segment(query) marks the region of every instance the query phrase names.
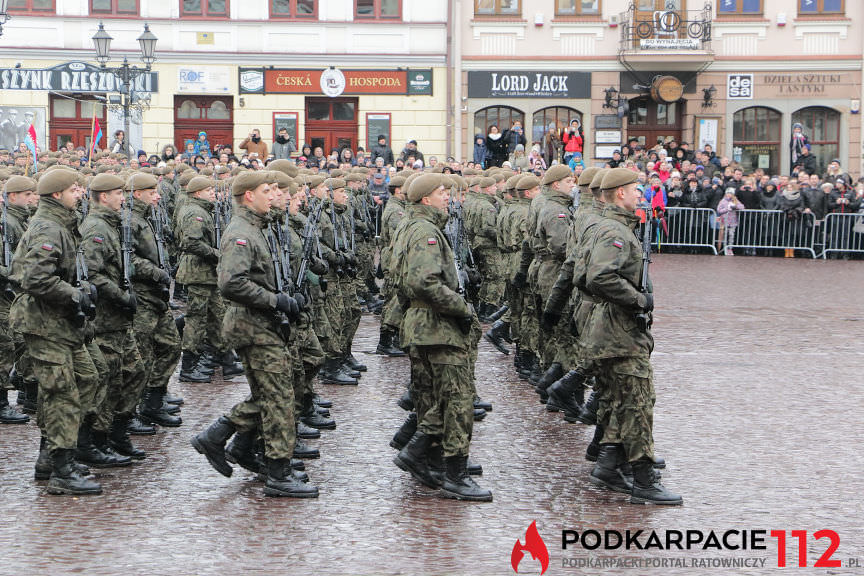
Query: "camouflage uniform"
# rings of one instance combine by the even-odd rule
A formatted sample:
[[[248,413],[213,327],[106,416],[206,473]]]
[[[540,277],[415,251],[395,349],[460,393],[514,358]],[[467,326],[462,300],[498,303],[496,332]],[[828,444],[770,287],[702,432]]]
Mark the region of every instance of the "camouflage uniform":
[[[329,270],[325,277],[328,282],[328,286],[325,301],[326,316],[331,329],[331,337],[326,344],[325,352],[329,358],[341,358],[344,351],[343,344],[348,314],[345,308],[346,297],[344,293],[348,292],[349,296],[354,294],[350,281],[345,274],[345,258],[343,253],[345,249],[342,235],[334,226],[334,222],[341,223],[341,216],[345,211],[345,207],[334,206],[332,200],[324,200],[325,204],[319,223],[319,243],[323,257],[329,262]]]
[[[531,200],[515,198],[508,203],[508,209],[501,213],[505,215],[500,224],[500,232],[499,243],[504,261],[501,265],[508,284],[510,309],[508,313],[511,324],[510,331],[514,342],[521,342],[521,323],[524,295],[524,290],[518,289],[512,284],[511,280],[519,269],[522,245],[526,237],[527,231],[527,218]]]
[[[224,303],[216,287],[216,266],[219,260],[219,251],[216,246],[216,237],[213,213],[215,205],[207,200],[189,196],[180,209],[177,223],[180,257],[177,281],[187,285],[188,295],[188,302],[182,341],[182,351],[196,355],[205,336],[218,351],[226,351],[221,330],[225,308]]]
[[[480,290],[479,301],[497,307],[503,299],[504,293],[504,286],[501,274],[501,255],[497,245],[497,231],[496,224],[498,213],[496,197],[485,194],[476,194],[470,202],[466,202],[464,209],[464,220],[474,258],[483,280]]]
[[[541,193],[534,197],[531,201],[526,222],[526,239],[523,243],[520,258],[519,271],[527,275],[527,282],[523,291],[522,312],[520,322],[521,342],[521,349],[537,353],[540,349],[540,334],[539,317],[542,310],[538,301],[539,292],[537,274],[540,264],[539,259],[535,258],[533,241],[536,231],[538,218],[547,200],[548,196],[544,193],[547,187],[542,185]]]
[[[384,283],[381,292],[386,301],[382,313],[382,324],[394,330],[401,324],[402,316],[402,309],[398,302],[393,287],[392,272],[390,266],[393,239],[397,228],[408,212],[405,200],[391,196],[387,203],[382,216],[381,231],[381,242],[380,265],[384,275]]]
[[[0,264],[0,284],[3,289],[0,295],[0,395],[5,390],[13,389],[8,380],[9,374],[16,362],[16,358],[19,359],[17,370],[23,377],[24,373],[20,360],[23,353],[23,337],[19,334],[14,333],[9,324],[9,312],[14,295],[9,284],[9,269]],[[9,242],[10,255],[14,253],[16,248],[26,229],[30,213],[27,207],[19,206],[9,203],[7,207],[7,229],[5,233]]]

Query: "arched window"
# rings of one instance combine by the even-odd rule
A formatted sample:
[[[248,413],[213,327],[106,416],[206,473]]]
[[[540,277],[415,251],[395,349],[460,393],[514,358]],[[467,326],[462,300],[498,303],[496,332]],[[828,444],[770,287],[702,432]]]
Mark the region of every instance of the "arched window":
[[[177,115],[178,118],[187,119],[200,119],[200,110],[195,102],[190,100],[184,100],[179,108]]]
[[[474,127],[475,133],[481,133],[485,136],[489,131],[490,126],[494,125],[498,126],[499,131],[503,132],[511,127],[514,121],[520,121],[524,128],[524,113],[518,109],[506,106],[492,106],[480,110],[475,113],[474,120]]]
[[[793,113],[792,123],[801,123],[803,127],[803,132],[809,139],[811,146],[811,152],[819,161],[819,174],[824,173],[831,160],[840,156],[839,155],[840,115],[838,111],[825,107],[814,106],[801,109]]]
[[[780,151],[781,115],[778,111],[764,107],[750,107],[735,112],[733,119],[733,159],[741,165],[746,174],[762,167],[768,174],[780,174]]]
[[[567,107],[549,107],[537,111],[533,114],[531,136],[531,142],[542,142],[545,135],[551,130],[560,138],[562,131],[572,120],[577,119],[581,125],[583,120],[582,113],[575,109]]]

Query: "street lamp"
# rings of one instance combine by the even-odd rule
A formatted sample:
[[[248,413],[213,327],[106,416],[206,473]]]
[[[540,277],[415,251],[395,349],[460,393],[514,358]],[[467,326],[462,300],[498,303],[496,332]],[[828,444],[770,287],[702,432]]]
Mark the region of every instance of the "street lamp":
[[[96,52],[96,58],[102,70],[111,73],[122,81],[122,86],[125,139],[127,157],[132,158],[132,151],[130,147],[130,109],[132,97],[132,82],[138,77],[151,71],[152,63],[156,60],[155,49],[157,38],[149,29],[149,24],[145,23],[143,33],[137,38],[141,51],[141,61],[145,64],[144,68],[130,65],[127,57],[124,57],[122,64],[116,67],[107,67],[110,57],[110,44],[113,39],[105,30],[103,24],[100,20],[98,29],[92,38]],[[1,3],[8,0],[0,0]]]
[[[0,35],[2,35],[2,26],[8,21],[10,17],[7,11],[8,5],[8,0],[0,0]]]

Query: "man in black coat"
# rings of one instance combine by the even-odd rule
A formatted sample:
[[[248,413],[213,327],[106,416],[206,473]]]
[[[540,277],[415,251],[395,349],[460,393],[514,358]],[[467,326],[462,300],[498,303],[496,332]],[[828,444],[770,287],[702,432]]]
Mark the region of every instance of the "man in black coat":
[[[380,157],[383,158],[385,166],[389,165],[391,166],[395,164],[394,157],[391,147],[387,145],[387,139],[385,135],[379,135],[377,143],[370,151],[370,154],[373,164],[376,158]]]

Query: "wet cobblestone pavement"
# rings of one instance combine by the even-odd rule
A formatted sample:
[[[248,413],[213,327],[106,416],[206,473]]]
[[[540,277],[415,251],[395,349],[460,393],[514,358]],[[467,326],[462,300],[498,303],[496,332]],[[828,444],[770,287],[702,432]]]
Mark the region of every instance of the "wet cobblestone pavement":
[[[760,574],[778,572],[775,541],[767,538],[768,550],[736,552],[603,551],[561,550],[561,530],[783,530],[836,530],[842,541],[833,559],[859,558],[864,567],[864,521],[861,425],[864,408],[864,306],[864,267],[855,262],[659,255],[652,270],[657,298],[654,363],[657,398],[654,433],[658,452],[668,460],[663,483],[684,496],[684,507],[668,509],[629,505],[624,496],[602,491],[585,481],[591,465],[582,456],[594,430],[546,412],[531,389],[516,377],[511,361],[483,342],[478,367],[478,390],[495,408],[476,428],[471,455],[485,467],[479,482],[494,492],[492,504],[461,503],[437,497],[394,466],[388,442],[406,414],[394,404],[408,376],[408,360],[357,354],[370,366],[358,387],[317,386],[321,395],[332,400],[337,429],[308,442],[320,448],[323,458],[306,462],[309,475],[322,493],[317,501],[264,498],[260,484],[240,468],[231,479],[220,477],[187,441],[245,394],[245,381],[171,385],[170,391],[184,395],[183,426],[133,440],[148,452],[147,459],[130,468],[98,474],[104,495],[86,498],[52,497],[31,477],[39,438],[35,425],[0,427],[0,574],[513,574],[509,557],[517,537],[524,542],[526,529],[534,519],[552,558],[547,574]],[[643,559],[765,558],[764,568],[562,568],[564,561],[619,556]],[[377,341],[377,318],[364,316],[353,350],[372,351]],[[809,538],[808,560],[810,567],[828,545]],[[540,574],[539,564],[527,555],[519,574]],[[853,573],[844,569],[788,569],[796,573]],[[788,566],[796,566],[798,549],[789,539]]]

